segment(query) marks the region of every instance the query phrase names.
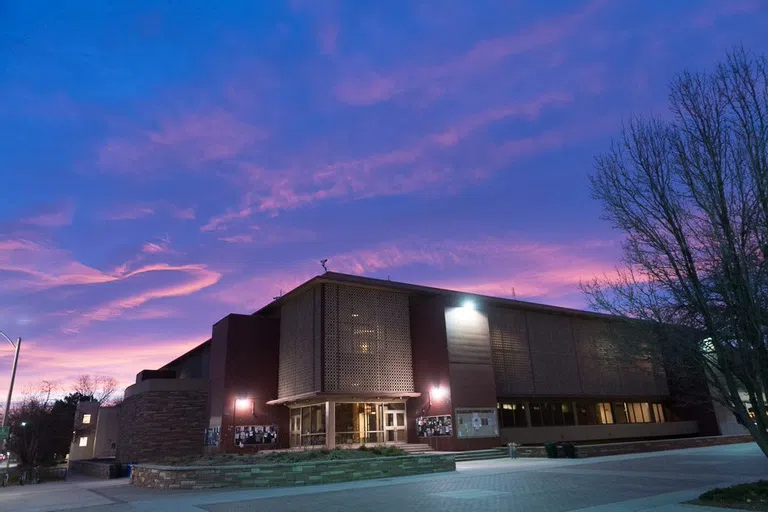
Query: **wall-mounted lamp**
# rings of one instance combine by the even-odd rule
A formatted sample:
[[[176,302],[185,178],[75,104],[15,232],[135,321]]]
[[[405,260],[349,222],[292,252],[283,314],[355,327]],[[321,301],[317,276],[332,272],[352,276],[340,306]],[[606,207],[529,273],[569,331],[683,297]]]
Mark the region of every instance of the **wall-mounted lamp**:
[[[437,402],[441,402],[448,397],[448,389],[440,386],[436,386],[431,389],[430,393],[430,397],[431,401]]]
[[[253,402],[249,399],[245,398],[237,398],[236,401],[236,405],[237,409],[247,409],[252,403]]]
[[[470,299],[465,299],[462,303],[461,307],[469,310],[473,310],[477,307],[474,301]]]

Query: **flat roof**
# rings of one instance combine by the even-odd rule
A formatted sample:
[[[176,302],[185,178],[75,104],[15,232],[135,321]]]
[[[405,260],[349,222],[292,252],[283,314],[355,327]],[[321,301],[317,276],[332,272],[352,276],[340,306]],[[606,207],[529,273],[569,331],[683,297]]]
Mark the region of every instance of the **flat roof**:
[[[621,319],[626,320],[626,318],[607,314],[513,299],[491,296],[456,290],[445,289],[381,279],[328,271],[305,282],[256,311],[254,315],[266,314],[270,312],[292,298],[320,284],[326,283],[333,284],[344,284],[390,290],[414,294],[438,296],[436,295],[448,296],[452,298],[473,298],[480,302],[535,311],[582,316],[605,319]]]

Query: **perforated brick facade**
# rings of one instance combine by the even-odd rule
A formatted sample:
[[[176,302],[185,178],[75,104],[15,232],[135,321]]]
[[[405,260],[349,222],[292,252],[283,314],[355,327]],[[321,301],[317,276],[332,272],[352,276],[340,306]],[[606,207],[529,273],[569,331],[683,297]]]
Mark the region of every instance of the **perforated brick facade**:
[[[408,295],[387,290],[330,284],[325,284],[325,382],[324,391],[335,392],[413,392],[413,376]]]

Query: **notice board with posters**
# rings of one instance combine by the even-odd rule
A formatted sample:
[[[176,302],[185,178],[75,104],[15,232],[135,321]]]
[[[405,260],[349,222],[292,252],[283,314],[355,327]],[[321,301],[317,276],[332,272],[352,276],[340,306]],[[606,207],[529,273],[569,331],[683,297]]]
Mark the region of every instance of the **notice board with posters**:
[[[494,408],[456,408],[456,433],[458,438],[474,438],[495,437],[499,437],[499,427],[497,417],[497,410]]]

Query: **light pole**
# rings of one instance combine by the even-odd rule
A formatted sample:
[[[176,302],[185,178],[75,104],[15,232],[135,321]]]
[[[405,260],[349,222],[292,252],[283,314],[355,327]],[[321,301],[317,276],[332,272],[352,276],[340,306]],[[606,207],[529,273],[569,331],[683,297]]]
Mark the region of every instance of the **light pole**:
[[[18,361],[19,357],[20,347],[22,339],[19,337],[15,343],[4,333],[0,330],[0,335],[14,347],[15,351],[10,384],[6,403],[3,418],[2,426],[6,427],[8,424],[10,408]],[[10,467],[10,454],[7,449],[9,439],[7,438],[3,442],[4,447],[4,451],[6,451],[6,472],[8,472]]]

